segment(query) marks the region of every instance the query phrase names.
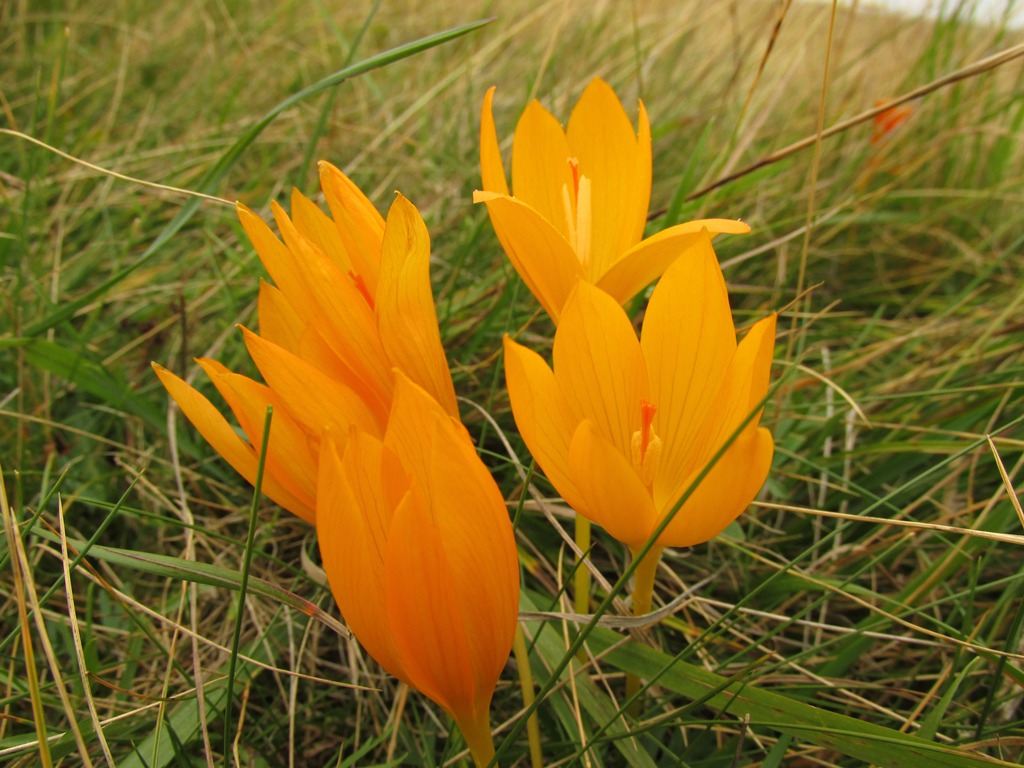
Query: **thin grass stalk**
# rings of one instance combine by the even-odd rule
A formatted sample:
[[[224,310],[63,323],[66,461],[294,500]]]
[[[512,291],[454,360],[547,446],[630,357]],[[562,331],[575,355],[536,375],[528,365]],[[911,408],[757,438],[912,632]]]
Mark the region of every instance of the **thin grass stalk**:
[[[229,752],[231,720],[230,715],[234,680],[237,663],[242,623],[245,612],[245,604],[255,536],[256,522],[269,440],[273,411],[273,407],[268,405],[266,409],[260,450],[249,518],[249,526],[242,568],[238,602],[227,677],[227,692],[225,700],[224,731],[223,751],[225,763],[225,768],[229,768]]]

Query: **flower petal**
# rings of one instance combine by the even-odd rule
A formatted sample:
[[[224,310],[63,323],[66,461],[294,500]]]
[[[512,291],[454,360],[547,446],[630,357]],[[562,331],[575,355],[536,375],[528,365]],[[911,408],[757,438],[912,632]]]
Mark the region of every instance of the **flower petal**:
[[[650,390],[641,345],[625,312],[614,300],[594,286],[580,281],[569,300],[555,336],[553,352],[553,368],[558,387],[578,419],[590,419],[600,434],[625,456],[630,456],[633,434],[641,428],[641,401],[650,400]]]
[[[580,420],[559,390],[553,372],[537,353],[513,341],[506,335],[504,339],[504,362],[507,387],[516,424],[526,446],[556,490],[571,507],[581,506],[582,500],[572,479],[569,464],[569,445]]]
[[[740,234],[750,232],[749,226],[739,221],[724,219],[704,219],[676,225],[643,240],[630,248],[596,280],[596,284],[603,290],[613,296],[620,304],[624,304],[662,274],[691,248],[702,230],[706,229],[712,237],[719,233]]]
[[[713,539],[744,511],[757,494],[766,479],[773,457],[773,440],[767,429],[754,427],[748,429],[731,445],[690,496],[659,538],[658,545],[678,547],[691,546]],[[701,467],[680,484],[680,494],[695,481]],[[670,511],[671,505],[663,511]]]
[[[497,87],[493,86],[486,92],[481,111],[480,154],[482,185],[484,190],[502,195],[508,195],[509,191],[493,116],[493,97]]]
[[[458,406],[450,373],[441,340],[429,273],[430,244],[428,231],[417,209],[399,193],[389,212],[381,251],[380,280],[376,302],[376,312],[381,343],[391,363],[430,393],[452,417],[458,418]]]
[[[263,338],[297,354],[304,329],[303,321],[288,302],[281,291],[271,284],[261,279],[258,297],[258,316],[260,333]]]
[[[539,212],[517,199],[486,192],[475,192],[474,202],[483,202],[487,205],[493,227],[509,259],[520,276],[554,322],[558,321],[566,300],[575,282],[585,275],[575,252],[561,233],[545,220]]]
[[[442,538],[433,521],[431,512],[415,487],[396,510],[389,530],[385,553],[385,605],[395,644],[412,685],[458,719],[465,719],[475,711],[475,686],[471,654],[454,578],[448,563]]]
[[[376,296],[380,247],[384,230],[384,219],[362,191],[341,170],[329,163],[321,161],[319,165],[321,185],[337,229],[355,273],[363,279],[371,296]]]
[[[735,334],[725,283],[707,235],[699,235],[690,250],[673,264],[655,288],[644,318],[641,343],[651,383],[652,401],[658,409],[654,418],[654,429],[662,440],[663,449],[654,483],[654,495],[657,500],[695,469],[688,461],[692,455],[691,448],[722,386],[736,347]]]
[[[584,420],[577,430],[570,445],[569,460],[573,479],[581,494],[582,504],[575,510],[602,527],[612,536],[633,548],[641,546],[653,532],[656,515],[652,500],[629,461],[604,437],[592,422]]]
[[[220,456],[251,484],[255,483],[257,471],[258,455],[252,446],[241,438],[213,405],[206,398],[180,378],[154,362],[153,368],[161,382],[189,420]],[[275,477],[265,475],[262,488],[265,494],[275,502],[303,519],[312,522],[315,517],[313,497],[311,493],[298,494],[286,489]]]
[[[346,435],[352,425],[371,434],[382,434],[384,423],[378,421],[364,402],[347,383],[332,378],[297,356],[242,327],[247,349],[260,372],[270,387],[286,406],[289,412],[309,433],[318,437],[327,429],[333,429],[337,434]]]
[[[513,139],[512,162],[512,192],[515,198],[532,208],[564,237],[569,236],[566,202],[570,204],[572,216],[575,221],[575,185],[573,169],[570,163],[572,155],[563,127],[536,99],[527,105],[517,124]]]
[[[519,593],[518,565],[512,529],[504,500],[490,473],[480,459],[466,430],[446,413],[426,392],[399,372],[388,437],[401,446],[411,431],[429,439],[421,469],[425,473],[416,486],[424,492],[452,576],[455,600],[461,611],[476,688],[476,696],[489,698],[510,651],[518,613]]]
[[[584,91],[572,112],[567,129],[569,153],[578,160],[578,172],[591,180],[591,257],[589,267],[591,281],[595,281],[614,262],[642,237],[650,196],[650,156],[643,157],[631,122],[612,88],[602,79],[594,78]],[[647,168],[641,167],[646,158]]]
[[[316,484],[318,438],[305,431],[292,415],[284,401],[270,388],[247,377],[232,372],[216,361],[204,358],[196,360],[229,406],[257,456],[261,449],[267,406],[274,409],[265,464],[265,477],[273,478],[286,490],[299,499],[310,499],[309,510],[316,506],[314,496]],[[296,511],[286,508],[310,522],[304,515],[304,510]]]
[[[366,434],[355,433],[348,437],[343,460],[331,434],[322,443],[317,492],[317,533],[323,566],[336,601],[348,626],[368,653],[391,674],[407,683],[412,684],[393,638],[385,602],[385,554],[388,533],[395,509],[409,493],[409,481],[393,470],[387,484],[385,464],[397,465],[397,460],[387,452],[380,441]]]
[[[356,270],[348,250],[345,246],[334,221],[324,213],[317,205],[298,190],[293,188],[291,199],[291,217],[297,230],[324,253],[338,268],[344,275]]]
[[[388,398],[393,386],[390,369],[376,331],[376,319],[366,299],[350,277],[344,274],[314,245],[297,231],[279,205],[272,204],[278,223],[291,250],[280,242],[261,219],[244,206],[239,206],[239,218],[273,280],[306,325],[316,328],[342,361],[349,366],[360,380],[360,387],[353,386],[366,402],[371,402],[375,393],[384,393]]]

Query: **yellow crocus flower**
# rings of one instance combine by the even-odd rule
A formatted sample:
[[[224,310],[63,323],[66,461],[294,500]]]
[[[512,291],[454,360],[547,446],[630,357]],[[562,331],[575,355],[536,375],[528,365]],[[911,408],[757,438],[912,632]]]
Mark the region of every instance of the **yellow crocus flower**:
[[[639,341],[626,313],[612,297],[581,280],[570,296],[555,334],[552,369],[538,354],[505,338],[505,374],[515,420],[528,448],[558,492],[576,510],[637,552],[732,434],[766,397],[774,345],[775,314],[756,322],[738,345],[725,283],[707,233],[697,238],[658,282],[647,308]],[[759,412],[745,426],[654,542],[654,562],[664,546],[692,546],[716,536],[747,507],[765,481],[774,450],[770,431],[758,426]]]
[[[566,300],[578,279],[595,285],[623,304],[663,273],[675,259],[705,229],[712,234],[749,232],[749,226],[736,220],[710,219],[679,224],[642,240],[649,206],[652,170],[650,122],[642,100],[639,104],[639,125],[636,131],[610,85],[596,77],[582,93],[565,129],[537,100],[530,102],[519,119],[512,143],[511,194],[501,156],[492,109],[494,87],[488,90],[482,107],[480,151],[483,191],[474,192],[474,202],[486,204],[498,239],[517,272],[554,322],[558,323]]]
[[[466,739],[478,767],[486,765],[494,754],[489,722],[489,706],[497,680],[509,656],[517,620],[519,596],[518,564],[512,529],[502,495],[480,459],[465,428],[442,409],[429,394],[398,371],[387,430],[382,438],[354,428],[342,452],[331,433],[322,452],[317,497],[317,532],[322,558],[331,588],[346,622],[363,647],[391,674],[428,696],[453,717]]]
[[[342,440],[352,427],[382,436],[394,391],[394,369],[401,370],[431,394],[452,417],[459,415],[455,395],[441,342],[429,278],[430,237],[416,207],[398,194],[385,222],[363,193],[335,166],[320,163],[321,181],[331,216],[297,191],[293,192],[291,218],[276,203],[271,205],[284,242],[278,239],[262,219],[242,204],[237,214],[275,285],[261,283],[258,304],[259,335],[243,328],[245,343],[266,384],[235,374],[211,359],[197,360],[230,407],[245,437],[241,438],[216,408],[184,381],[159,365],[153,365],[162,383],[200,433],[247,480],[254,483],[266,407],[272,404],[274,411],[263,489],[270,498],[306,521],[314,522],[317,463],[322,433],[329,428]]]

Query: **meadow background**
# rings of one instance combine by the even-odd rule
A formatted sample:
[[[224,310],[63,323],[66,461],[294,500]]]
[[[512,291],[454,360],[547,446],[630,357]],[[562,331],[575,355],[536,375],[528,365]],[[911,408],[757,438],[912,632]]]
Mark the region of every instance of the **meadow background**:
[[[508,330],[543,350],[553,332],[501,252],[482,207],[477,207],[479,107],[492,84],[500,137],[508,138],[525,103],[536,96],[562,120],[593,75],[609,80],[632,115],[641,96],[652,116],[655,155],[651,231],[702,215],[745,219],[754,233],[717,240],[739,327],[773,309],[781,310],[775,393],[764,418],[778,442],[773,471],[759,501],[715,542],[667,555],[656,586],[659,604],[687,595],[639,644],[620,644],[627,631],[602,627],[553,681],[577,624],[551,619],[527,623],[533,671],[546,694],[537,710],[547,766],[974,766],[1018,763],[1024,756],[1024,519],[1018,499],[1024,464],[1024,198],[1022,33],[970,20],[970,3],[950,3],[940,20],[913,20],[843,3],[830,30],[830,6],[735,0],[375,2],[190,0],[25,1],[0,4],[0,436],[5,534],[0,540],[0,764],[149,766],[445,765],[466,758],[442,711],[399,687],[340,633],[310,528],[261,499],[248,549],[250,490],[174,410],[148,367],[154,359],[192,380],[201,354],[252,374],[236,323],[254,324],[259,263],[228,203],[239,199],[262,213],[296,187],[317,194],[315,160],[337,163],[385,210],[397,188],[421,208],[432,234],[438,315],[466,422],[516,515],[526,602],[536,611],[565,611],[573,559],[557,530],[524,491],[516,464],[530,461],[515,433],[501,374],[500,338]],[[250,140],[237,144],[274,107],[339,69],[428,35],[491,16],[490,25],[291,103]],[[521,697],[510,662],[492,710],[502,765],[528,765]],[[910,119],[874,145],[870,116],[816,142],[815,135],[918,88]],[[623,672],[654,680],[635,718],[622,712]],[[623,568],[623,551],[599,533],[593,561],[612,581]],[[223,200],[201,200],[153,184],[205,192]]]

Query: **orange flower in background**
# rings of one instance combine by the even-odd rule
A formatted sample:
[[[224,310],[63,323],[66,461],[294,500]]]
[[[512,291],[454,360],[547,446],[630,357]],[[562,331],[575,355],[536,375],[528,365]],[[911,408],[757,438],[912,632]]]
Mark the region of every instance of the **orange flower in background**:
[[[651,192],[652,166],[650,124],[642,100],[639,104],[639,125],[636,131],[611,87],[598,77],[585,88],[565,128],[535,99],[526,107],[515,129],[512,152],[512,189],[510,194],[492,112],[493,86],[484,98],[481,120],[481,163],[483,190],[474,193],[474,202],[486,203],[497,236],[515,269],[551,318],[558,323],[565,303],[577,279],[593,284],[623,304],[656,278],[706,229],[711,233],[746,233],[750,228],[741,222],[719,219],[695,221],[671,227],[642,240]]]
[[[308,522],[314,522],[317,465],[321,436],[328,428],[342,441],[352,428],[383,435],[394,391],[395,369],[402,371],[437,400],[449,415],[459,415],[455,395],[441,342],[429,278],[429,235],[416,207],[399,194],[384,221],[363,193],[337,167],[320,163],[321,181],[332,217],[299,192],[293,191],[291,219],[276,203],[271,204],[284,242],[249,208],[238,205],[239,218],[275,285],[261,283],[258,307],[259,335],[243,328],[245,343],[266,384],[235,374],[211,359],[197,360],[229,406],[246,438],[242,438],[207,399],[174,374],[154,363],[161,382],[205,439],[251,484],[255,479],[266,407],[275,407],[262,490],[273,500]]]
[[[914,112],[914,106],[910,104],[897,105],[884,110],[875,115],[873,119],[873,129],[871,139],[871,144],[877,144],[884,140],[896,129],[908,120]],[[880,100],[875,103],[875,107],[881,107],[888,103],[886,100]]]
[[[518,564],[513,534],[503,497],[476,452],[468,433],[426,392],[399,372],[386,433],[382,438],[354,428],[343,451],[331,431],[321,457],[317,499],[317,531],[323,563],[333,593],[347,624],[361,644],[388,672],[428,696],[452,716],[465,737],[478,766],[486,765],[494,753],[489,723],[489,707],[494,688],[511,649],[519,602]]]
[[[505,337],[505,374],[514,416],[524,441],[554,487],[574,509],[638,552],[717,452],[766,396],[774,344],[775,315],[757,321],[738,345],[725,283],[708,235],[703,233],[661,278],[648,304],[639,341],[625,312],[614,299],[582,280],[569,298],[554,338],[553,369],[537,354]],[[774,451],[769,431],[758,426],[758,413],[745,426],[655,541],[656,554],[665,546],[692,546],[715,537],[747,507],[765,481]]]

